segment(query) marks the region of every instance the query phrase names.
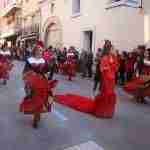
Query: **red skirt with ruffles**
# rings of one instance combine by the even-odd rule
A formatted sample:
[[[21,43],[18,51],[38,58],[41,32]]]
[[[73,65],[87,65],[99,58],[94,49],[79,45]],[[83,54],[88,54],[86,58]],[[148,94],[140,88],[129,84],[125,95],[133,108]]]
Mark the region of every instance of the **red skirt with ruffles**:
[[[42,113],[51,112],[51,105],[47,106],[46,104],[42,104],[41,106],[36,106],[36,103],[32,100],[34,99],[24,98],[21,104],[20,105],[20,112],[23,112],[25,114],[34,114],[32,113],[37,112]]]
[[[44,113],[42,112],[47,112],[51,110],[51,105],[48,105],[48,98],[49,94],[48,87],[48,83],[47,79],[46,79],[41,75],[35,73],[31,71],[32,72],[25,73],[24,78],[24,80],[25,84],[29,84],[32,89],[33,93],[32,97],[30,98],[24,97],[20,105],[20,111],[25,113],[26,114],[31,114],[35,112]]]
[[[9,68],[8,70],[9,67],[7,63],[0,63],[0,79],[9,79]]]
[[[135,91],[139,86],[144,84],[144,80],[139,77],[140,78],[135,78],[131,81],[127,82],[123,89],[128,93],[131,94],[135,92]]]

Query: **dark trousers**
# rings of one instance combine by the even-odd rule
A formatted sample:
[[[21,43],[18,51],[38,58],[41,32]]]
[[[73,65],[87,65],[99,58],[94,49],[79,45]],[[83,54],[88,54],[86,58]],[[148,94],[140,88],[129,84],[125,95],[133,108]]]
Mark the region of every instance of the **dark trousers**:
[[[119,83],[123,85],[125,81],[125,72],[119,72]]]
[[[55,69],[55,65],[53,65],[50,69],[49,75],[48,79],[51,80],[52,80],[54,75]]]
[[[95,80],[94,82],[93,91],[97,91],[96,90],[98,86],[100,81],[99,80]]]
[[[83,69],[82,67],[81,73],[83,78],[87,76],[87,70],[86,65]]]
[[[94,78],[94,82],[93,91],[97,91],[96,90],[100,83],[100,76],[99,72],[96,72]]]
[[[133,75],[133,71],[131,70],[127,72],[127,81],[130,81],[131,80]]]
[[[87,67],[88,71],[88,77],[91,78],[93,73],[92,70],[92,65],[90,65]]]

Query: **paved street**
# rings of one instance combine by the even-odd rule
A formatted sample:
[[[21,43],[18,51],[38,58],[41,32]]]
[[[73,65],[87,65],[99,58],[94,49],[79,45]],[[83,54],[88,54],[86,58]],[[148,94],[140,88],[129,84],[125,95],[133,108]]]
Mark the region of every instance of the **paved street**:
[[[131,97],[125,94],[121,89],[117,89],[118,97],[118,102],[117,107],[116,114],[114,118],[109,120],[105,119],[97,119],[89,115],[78,112],[57,104],[56,103],[53,109],[53,112],[42,116],[42,120],[38,130],[36,130],[31,127],[31,123],[32,119],[31,116],[25,116],[18,112],[18,106],[24,93],[23,89],[23,85],[21,81],[21,72],[23,67],[23,63],[15,62],[16,66],[11,73],[11,77],[10,80],[6,86],[0,86],[0,150],[150,150],[150,105],[144,105],[136,104],[131,101]],[[65,77],[58,75],[54,78],[61,80],[56,90],[57,93],[63,93],[69,90],[72,92],[80,93],[81,95],[92,96],[92,81],[85,79],[77,79],[73,82],[69,82],[65,80]]]

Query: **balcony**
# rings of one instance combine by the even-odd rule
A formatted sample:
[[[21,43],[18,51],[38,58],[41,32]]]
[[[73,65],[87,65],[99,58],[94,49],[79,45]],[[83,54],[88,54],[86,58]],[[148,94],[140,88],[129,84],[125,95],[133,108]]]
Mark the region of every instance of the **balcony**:
[[[22,35],[25,36],[23,35],[35,34],[39,33],[39,24],[35,24],[35,25],[28,26],[23,28],[22,31]]]
[[[34,39],[32,38],[37,39],[39,35],[39,24],[33,24],[35,25],[28,26],[23,28],[21,32],[22,32],[22,36],[21,39],[23,40],[30,39]]]
[[[122,6],[126,7],[139,8],[140,7],[140,3],[139,0],[110,0],[106,7],[106,9],[108,9]]]

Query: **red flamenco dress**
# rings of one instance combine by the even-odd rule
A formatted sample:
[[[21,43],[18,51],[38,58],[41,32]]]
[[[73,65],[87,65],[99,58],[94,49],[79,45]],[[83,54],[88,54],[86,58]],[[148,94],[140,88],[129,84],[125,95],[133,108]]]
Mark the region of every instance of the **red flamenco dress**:
[[[9,73],[11,70],[13,66],[13,64],[11,62],[11,55],[10,51],[2,51],[1,49],[0,54],[0,79],[4,80],[6,82],[9,78]]]
[[[44,51],[43,50],[42,57],[47,63],[51,62],[54,57],[54,56],[53,52],[47,49]]]
[[[104,56],[101,58],[100,66],[101,74],[101,84],[100,93],[99,95],[95,97],[95,107],[94,114],[99,117],[109,118],[113,117],[113,116],[115,109],[116,99],[116,95],[114,90],[115,86],[115,79],[116,73],[118,69],[118,62],[116,56],[112,55],[113,54],[109,54]]]
[[[73,80],[71,79],[75,76],[76,72],[76,63],[75,56],[73,52],[68,52],[67,55],[67,59],[65,65],[66,70],[65,68],[66,71],[68,76],[68,80],[71,81]]]
[[[47,79],[44,75],[43,70],[45,63],[44,59],[40,58],[39,60],[35,60],[35,58],[29,58],[26,63],[23,75],[23,78],[25,86],[26,95],[23,99],[22,103],[20,105],[20,112],[22,112],[26,114],[42,113],[51,111],[51,105],[49,101],[49,84]]]
[[[20,106],[20,111],[25,113],[26,114],[33,114],[35,112],[43,113],[44,112],[50,111],[50,108],[49,111],[46,107],[46,103],[48,98],[48,84],[47,80],[42,77],[41,75],[37,75],[36,73],[31,71],[31,72],[26,73],[24,76],[24,82],[26,86],[27,88],[27,86],[31,88],[32,90],[32,97],[28,97],[26,96],[23,100],[23,101]]]
[[[127,82],[125,86],[124,87],[125,92],[129,93],[129,94],[137,97],[139,94],[143,96],[141,97],[150,96],[150,87],[147,86],[150,80],[150,61],[144,60],[144,64],[142,70],[143,74],[137,77],[134,77],[131,81]],[[142,89],[144,89],[145,86],[145,90],[143,92]]]
[[[102,57],[100,63],[100,68],[102,81],[100,89],[99,95],[94,98],[96,99],[92,99],[78,95],[70,94],[62,95],[58,95],[56,96],[57,100],[57,102],[70,107],[74,109],[82,112],[91,114],[97,117],[108,118],[114,117],[113,116],[115,108],[116,100],[116,95],[114,91],[115,83],[115,75],[118,67],[117,58],[114,56],[110,54]]]

